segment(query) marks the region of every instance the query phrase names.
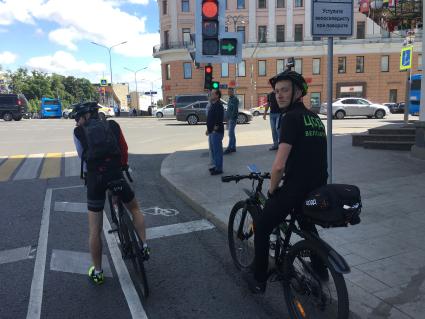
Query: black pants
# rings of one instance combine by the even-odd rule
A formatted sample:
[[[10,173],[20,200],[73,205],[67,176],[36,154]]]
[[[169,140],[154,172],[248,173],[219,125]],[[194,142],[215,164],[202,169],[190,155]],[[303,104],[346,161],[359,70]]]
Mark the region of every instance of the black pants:
[[[278,189],[272,198],[268,199],[265,205],[265,208],[256,221],[254,243],[255,247],[254,274],[257,281],[263,282],[267,280],[268,261],[269,249],[269,238],[274,228],[283,222],[288,215],[290,213],[294,210],[299,212],[302,206],[302,203],[308,192],[299,192],[289,191],[287,187],[283,187]],[[315,225],[307,222],[300,223],[300,228],[306,231],[317,233]]]

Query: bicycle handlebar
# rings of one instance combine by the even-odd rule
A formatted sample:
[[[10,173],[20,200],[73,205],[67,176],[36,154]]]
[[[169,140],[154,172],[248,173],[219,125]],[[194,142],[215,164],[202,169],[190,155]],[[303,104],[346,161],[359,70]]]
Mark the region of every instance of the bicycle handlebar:
[[[243,179],[258,180],[270,179],[270,173],[266,172],[266,173],[259,174],[261,173],[251,173],[248,175],[236,175],[224,176],[221,178],[222,182],[228,183],[227,182],[235,181],[236,183]]]

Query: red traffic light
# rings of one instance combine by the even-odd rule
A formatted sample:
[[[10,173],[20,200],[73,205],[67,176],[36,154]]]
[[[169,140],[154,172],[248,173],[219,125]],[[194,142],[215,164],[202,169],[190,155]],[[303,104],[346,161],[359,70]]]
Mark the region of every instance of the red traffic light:
[[[218,4],[216,1],[212,0],[203,2],[202,7],[202,12],[203,16],[207,18],[212,19],[218,16]]]
[[[212,73],[212,67],[210,66],[206,66],[205,69],[205,73],[209,74]]]

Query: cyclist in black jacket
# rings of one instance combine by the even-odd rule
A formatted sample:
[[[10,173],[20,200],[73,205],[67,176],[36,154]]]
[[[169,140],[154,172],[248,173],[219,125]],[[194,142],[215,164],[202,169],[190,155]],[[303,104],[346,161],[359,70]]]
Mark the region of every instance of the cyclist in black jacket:
[[[268,263],[269,239],[271,232],[294,210],[299,213],[304,199],[311,191],[327,183],[327,148],[325,128],[319,117],[304,106],[301,98],[306,95],[308,87],[306,82],[300,74],[290,70],[286,70],[272,78],[269,81],[275,92],[279,107],[286,115],[281,119],[279,145],[272,168],[270,186],[268,193],[268,198],[263,211],[259,219],[256,223],[254,243],[255,247],[255,257],[253,273],[249,272],[244,275],[249,285],[250,290],[255,293],[264,293],[266,287]],[[311,258],[312,266],[325,281],[328,275],[328,271],[318,258]],[[315,225],[307,223],[301,223],[300,228],[317,233]],[[285,175],[283,186],[278,186]]]

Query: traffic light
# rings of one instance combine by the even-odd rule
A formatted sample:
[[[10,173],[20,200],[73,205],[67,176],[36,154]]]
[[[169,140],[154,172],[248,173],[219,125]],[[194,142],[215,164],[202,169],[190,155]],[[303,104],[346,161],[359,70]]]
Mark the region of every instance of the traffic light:
[[[218,19],[219,13],[219,4],[218,0],[202,0],[202,55],[219,55],[219,23]]]
[[[210,89],[212,88],[213,80],[212,82],[213,76],[213,67],[208,65],[209,66],[205,66],[204,75],[204,89]]]
[[[215,81],[213,81],[212,84],[211,88],[214,89],[219,89],[219,82]]]
[[[237,55],[237,39],[235,38],[222,38],[220,41],[220,54],[223,55]]]

